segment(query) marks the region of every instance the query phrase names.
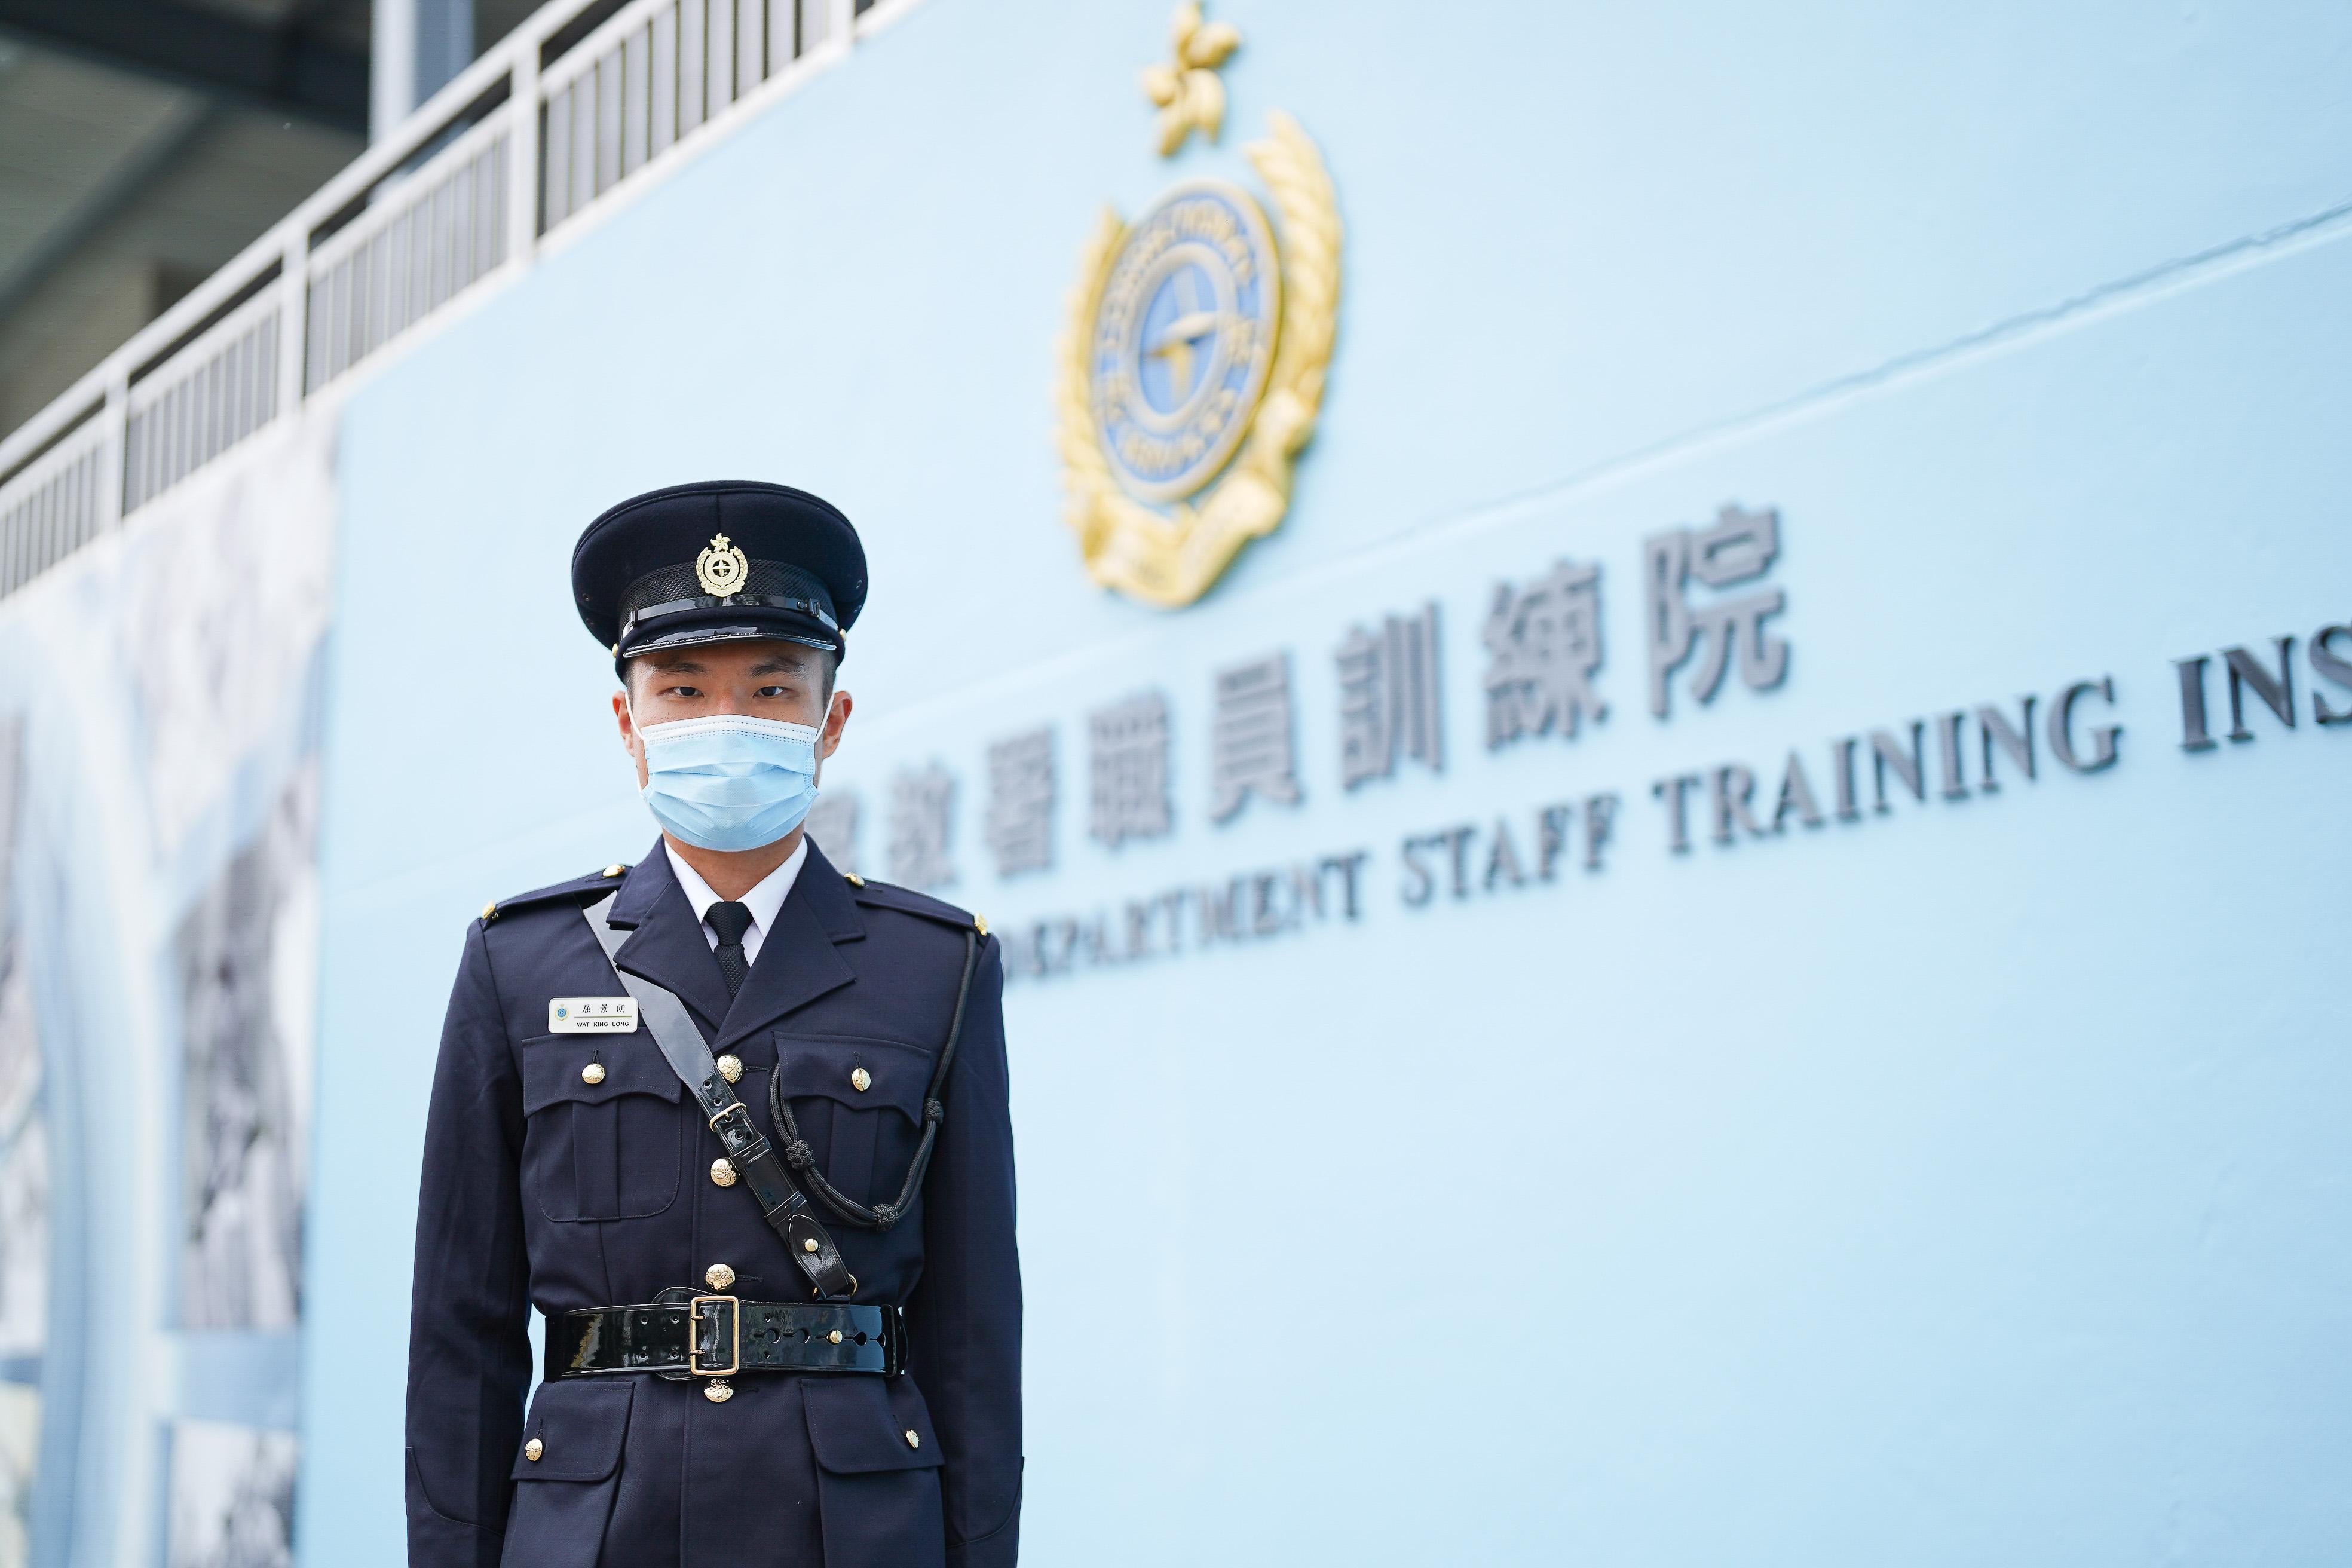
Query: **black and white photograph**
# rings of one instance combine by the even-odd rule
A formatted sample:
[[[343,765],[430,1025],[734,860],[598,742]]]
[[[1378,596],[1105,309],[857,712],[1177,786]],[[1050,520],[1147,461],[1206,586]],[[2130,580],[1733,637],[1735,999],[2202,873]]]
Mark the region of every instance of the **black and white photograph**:
[[[163,1568],[291,1568],[297,1444],[294,1435],[197,1420],[180,1420],[171,1428],[170,1533]]]

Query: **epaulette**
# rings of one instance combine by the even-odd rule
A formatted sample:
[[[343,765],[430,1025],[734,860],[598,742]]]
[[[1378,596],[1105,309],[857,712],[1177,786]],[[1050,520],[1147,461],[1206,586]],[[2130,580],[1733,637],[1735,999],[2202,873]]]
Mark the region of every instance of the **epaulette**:
[[[513,897],[494,900],[485,905],[479,917],[485,927],[501,916],[520,909],[568,899],[578,902],[583,894],[611,889],[631,868],[625,865],[614,864],[598,871]]]
[[[974,931],[985,938],[989,930],[985,918],[915,890],[890,884],[872,881],[854,872],[844,874],[855,899],[861,903],[889,909],[931,920],[961,931]]]

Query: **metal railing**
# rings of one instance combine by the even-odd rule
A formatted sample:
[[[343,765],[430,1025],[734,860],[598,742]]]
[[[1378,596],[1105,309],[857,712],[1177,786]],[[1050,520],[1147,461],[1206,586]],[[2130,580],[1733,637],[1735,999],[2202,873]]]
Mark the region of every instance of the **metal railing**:
[[[103,426],[92,419],[74,428],[26,466],[0,492],[0,595],[10,594],[49,566],[99,536],[102,519],[117,513],[104,492],[113,473],[112,448]]]
[[[306,392],[324,386],[496,271],[509,254],[509,209],[514,196],[509,163],[509,126],[502,118],[490,118],[473,127],[367,212],[314,247],[309,261]]]
[[[134,509],[208,463],[273,419],[280,406],[277,355],[280,302],[265,295],[235,309],[127,389],[121,510]]]
[[[711,121],[801,59],[817,55],[826,39],[847,22],[832,0],[641,0],[618,13],[581,46],[547,68],[542,79],[543,227],[551,231],[668,151],[678,140]]]
[[[743,121],[811,74],[845,58],[855,38],[919,2],[905,0],[634,0],[583,33],[609,0],[551,0],[292,213],[0,443],[0,598],[14,593],[166,490],[227,457],[254,434],[342,389],[352,371],[442,316],[448,306],[530,266],[543,242],[681,153]]]

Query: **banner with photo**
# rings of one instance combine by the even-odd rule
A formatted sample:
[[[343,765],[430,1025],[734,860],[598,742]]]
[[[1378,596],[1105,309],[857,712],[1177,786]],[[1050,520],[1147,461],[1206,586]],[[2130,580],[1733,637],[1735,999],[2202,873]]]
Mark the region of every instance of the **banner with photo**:
[[[274,426],[242,457],[139,509],[127,525],[0,603],[0,1568],[161,1562],[168,1568],[260,1568],[290,1561],[304,1212],[314,1058],[320,721],[335,516],[331,420]]]

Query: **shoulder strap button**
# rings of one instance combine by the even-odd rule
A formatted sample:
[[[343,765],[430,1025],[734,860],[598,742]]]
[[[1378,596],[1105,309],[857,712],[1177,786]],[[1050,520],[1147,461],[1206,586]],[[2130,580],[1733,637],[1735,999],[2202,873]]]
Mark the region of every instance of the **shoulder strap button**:
[[[498,912],[498,903],[494,900],[485,904],[481,911],[480,918],[486,923],[495,919]]]
[[[866,884],[866,879],[859,874],[853,871],[845,874],[845,879],[853,888],[862,889]]]

